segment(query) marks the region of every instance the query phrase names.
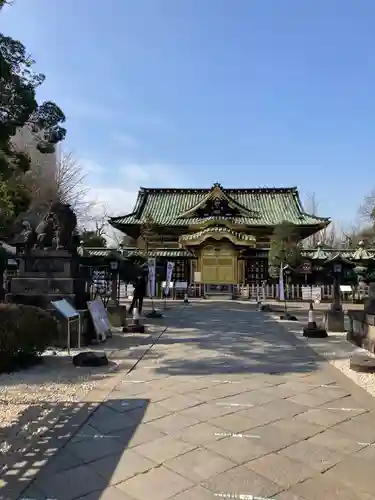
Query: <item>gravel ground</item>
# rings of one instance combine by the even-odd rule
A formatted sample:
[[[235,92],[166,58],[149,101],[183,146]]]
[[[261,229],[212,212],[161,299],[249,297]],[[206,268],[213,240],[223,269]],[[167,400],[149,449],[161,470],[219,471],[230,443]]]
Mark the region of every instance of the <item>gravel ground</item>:
[[[272,318],[283,324],[283,327],[307,344],[317,353],[328,360],[333,366],[341,371],[345,375],[373,396],[375,396],[375,374],[369,373],[362,373],[354,371],[350,369],[350,359],[353,354],[359,353],[363,353],[372,357],[375,357],[372,353],[351,343],[346,340],[346,332],[336,333],[330,333],[326,339],[308,339],[302,336],[302,329],[305,325],[306,321],[290,322],[281,322],[278,316],[272,314]],[[317,322],[323,318],[317,317]]]
[[[132,347],[139,345],[147,336],[130,335],[125,336],[114,333],[114,337],[107,342],[98,346],[89,346],[89,350],[95,350],[106,353],[110,361],[109,366],[97,368],[75,367],[72,362],[66,350],[57,352],[47,351],[43,357],[43,363],[22,371],[0,375],[0,455],[8,454],[25,441],[29,441],[37,435],[42,434],[52,427],[65,411],[70,411],[84,400],[85,396],[101,382],[113,377],[118,370],[122,369],[126,371],[131,367],[134,361],[130,359]],[[78,354],[77,350],[72,350],[71,355]],[[149,327],[151,334],[154,327]]]

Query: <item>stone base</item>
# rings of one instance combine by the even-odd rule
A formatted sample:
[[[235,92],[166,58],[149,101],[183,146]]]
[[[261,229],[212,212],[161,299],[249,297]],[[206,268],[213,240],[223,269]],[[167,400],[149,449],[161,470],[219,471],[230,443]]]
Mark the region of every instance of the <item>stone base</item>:
[[[109,364],[108,359],[105,353],[101,353],[90,351],[85,351],[87,352],[82,352],[74,356],[72,360],[73,364],[78,367],[96,367],[105,366]]]
[[[280,320],[291,321],[297,321],[297,317],[288,313],[284,313],[286,314],[280,315]]]
[[[270,305],[268,304],[262,304],[260,307],[260,311],[267,312],[272,312],[272,309]]]
[[[303,336],[309,338],[326,338],[328,335],[326,330],[322,327],[318,327],[315,322],[312,324],[308,324],[303,330]]]
[[[145,317],[153,319],[156,319],[163,318],[163,314],[158,311],[154,310],[151,311],[151,312],[145,315]]]
[[[375,372],[375,358],[373,357],[368,356],[365,354],[356,354],[351,357],[350,362],[350,368],[355,371],[360,372]]]
[[[124,333],[145,333],[145,326],[141,324],[133,324],[129,325],[123,326],[122,331]]]
[[[341,310],[336,311],[330,310],[325,313],[324,320],[324,326],[327,331],[335,332],[339,333],[340,332],[344,332],[345,330],[344,317],[344,312]]]

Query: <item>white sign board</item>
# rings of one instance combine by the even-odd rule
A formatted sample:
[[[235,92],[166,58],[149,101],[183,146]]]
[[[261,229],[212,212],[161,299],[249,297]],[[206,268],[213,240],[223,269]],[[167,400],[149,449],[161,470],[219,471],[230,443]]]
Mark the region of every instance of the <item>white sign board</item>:
[[[309,301],[320,302],[321,300],[321,287],[317,286],[312,286],[314,287],[308,286],[303,286],[301,287],[302,295],[302,300]]]
[[[167,286],[167,281],[163,281],[162,284],[162,288],[166,288]],[[173,289],[174,287],[174,282],[169,282],[169,288]]]
[[[53,306],[64,318],[69,320],[75,318],[79,317],[79,313],[77,311],[66,299],[62,299],[62,300],[55,301],[51,301],[51,302]]]
[[[201,282],[201,272],[194,272],[194,282],[199,283]]]
[[[90,313],[94,327],[97,337],[97,341],[101,342],[105,341],[108,337],[112,337],[111,325],[108,318],[107,312],[104,307],[102,300],[100,298],[96,298],[95,300],[87,302],[88,309]]]
[[[340,292],[345,293],[351,293],[352,291],[352,287],[349,285],[340,285]]]
[[[188,288],[188,282],[175,282],[175,289],[178,290],[183,290]]]

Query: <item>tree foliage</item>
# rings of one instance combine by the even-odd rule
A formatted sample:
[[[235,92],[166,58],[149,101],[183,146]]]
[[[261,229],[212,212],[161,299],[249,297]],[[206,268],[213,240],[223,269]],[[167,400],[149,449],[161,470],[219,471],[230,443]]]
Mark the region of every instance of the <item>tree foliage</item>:
[[[49,101],[38,105],[36,98],[36,91],[46,78],[33,70],[34,62],[31,57],[27,54],[25,46],[20,42],[0,33],[0,179],[0,189],[2,196],[0,208],[0,228],[4,230],[9,221],[30,202],[30,198],[27,194],[27,190],[21,179],[23,174],[28,171],[30,164],[30,159],[25,151],[19,150],[12,141],[18,130],[27,127],[36,139],[37,148],[40,152],[45,153],[53,152],[56,144],[65,138],[66,130],[62,127],[65,117],[61,109],[54,103]],[[4,6],[5,2],[0,2],[0,8]]]
[[[275,227],[273,234],[270,240],[269,262],[271,266],[280,267],[280,265],[284,265],[289,264],[292,268],[298,265],[300,258],[300,247],[298,239],[298,234],[294,225],[286,221],[285,221]]]

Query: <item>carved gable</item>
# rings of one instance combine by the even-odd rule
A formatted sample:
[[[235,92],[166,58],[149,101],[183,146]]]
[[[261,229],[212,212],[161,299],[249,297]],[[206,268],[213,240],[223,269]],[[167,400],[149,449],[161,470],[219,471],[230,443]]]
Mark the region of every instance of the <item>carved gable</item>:
[[[243,216],[257,216],[238,203],[225,192],[219,184],[214,184],[213,188],[201,202],[197,205],[192,207],[187,211],[179,216],[182,217],[187,217],[208,218],[206,217],[229,218]]]

